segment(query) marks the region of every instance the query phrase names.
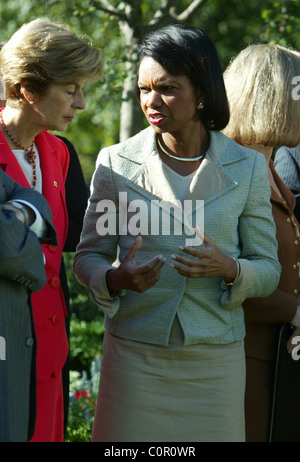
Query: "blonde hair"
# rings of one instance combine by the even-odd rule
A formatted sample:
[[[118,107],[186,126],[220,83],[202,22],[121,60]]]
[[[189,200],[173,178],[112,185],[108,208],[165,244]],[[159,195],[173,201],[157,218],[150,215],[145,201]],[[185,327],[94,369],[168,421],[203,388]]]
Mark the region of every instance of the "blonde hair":
[[[292,81],[295,76],[300,76],[300,52],[273,44],[259,45],[252,45],[243,50],[230,64],[224,73],[224,78],[230,109],[230,121],[224,130],[225,134],[239,143],[248,146],[254,145],[271,146],[280,146],[284,145],[292,147],[300,144],[300,101],[292,97],[293,85]]]
[[[0,53],[0,68],[5,87],[7,99],[20,100],[22,97],[20,93],[20,82],[24,83],[33,91],[41,93],[45,92],[50,84],[72,83],[76,78],[85,78],[89,80],[99,79],[103,72],[103,62],[101,50],[92,46],[88,37],[78,36],[64,25],[55,23],[47,18],[39,18],[24,25],[17,31],[3,47]]]

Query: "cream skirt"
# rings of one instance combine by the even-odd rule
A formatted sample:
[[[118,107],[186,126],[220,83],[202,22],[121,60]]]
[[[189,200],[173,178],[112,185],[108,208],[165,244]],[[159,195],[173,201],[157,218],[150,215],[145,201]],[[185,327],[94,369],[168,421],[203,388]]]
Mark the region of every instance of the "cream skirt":
[[[198,345],[186,346],[173,342],[167,347],[163,347],[126,340],[106,333],[103,348],[104,353],[101,368],[99,391],[94,423],[92,441],[113,442],[245,442],[244,407],[245,373],[245,359],[243,342],[238,342],[227,345]]]

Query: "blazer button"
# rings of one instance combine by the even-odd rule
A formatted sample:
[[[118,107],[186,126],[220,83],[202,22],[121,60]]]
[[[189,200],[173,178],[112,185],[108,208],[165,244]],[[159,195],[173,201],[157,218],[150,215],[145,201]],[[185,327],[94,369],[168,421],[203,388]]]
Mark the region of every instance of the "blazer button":
[[[60,321],[60,316],[57,314],[53,314],[51,318],[51,321],[53,325],[58,325]]]
[[[48,247],[49,251],[53,253],[57,251],[58,250],[58,246],[54,245],[48,245]]]
[[[294,295],[298,295],[298,290],[296,288],[294,291]]]
[[[60,281],[59,277],[55,276],[57,277],[53,277],[51,280],[50,284],[52,288],[58,288],[60,285]]]
[[[32,347],[34,343],[34,339],[32,337],[28,337],[27,339],[26,337],[25,344],[27,347]]]

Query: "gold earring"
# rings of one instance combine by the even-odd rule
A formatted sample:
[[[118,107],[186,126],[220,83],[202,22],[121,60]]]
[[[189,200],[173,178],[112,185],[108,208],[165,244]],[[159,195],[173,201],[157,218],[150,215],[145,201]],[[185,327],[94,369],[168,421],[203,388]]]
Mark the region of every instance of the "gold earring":
[[[204,105],[201,101],[197,106],[197,108],[196,106],[197,110],[203,110],[204,109]]]
[[[35,101],[30,100],[29,103],[30,104],[32,105],[34,102]]]

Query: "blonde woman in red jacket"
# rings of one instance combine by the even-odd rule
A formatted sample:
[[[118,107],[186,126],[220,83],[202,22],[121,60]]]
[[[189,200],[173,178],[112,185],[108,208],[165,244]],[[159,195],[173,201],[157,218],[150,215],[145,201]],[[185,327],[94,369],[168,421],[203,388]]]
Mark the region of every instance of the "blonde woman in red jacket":
[[[42,193],[50,205],[53,216],[53,223],[57,232],[58,246],[43,245],[47,282],[46,286],[37,293],[32,295],[33,313],[38,345],[37,360],[37,411],[35,433],[30,441],[63,441],[63,397],[61,372],[68,354],[68,343],[65,327],[66,310],[59,277],[63,247],[67,235],[68,219],[65,201],[65,181],[68,169],[69,155],[65,144],[46,130],[64,131],[76,115],[77,110],[85,109],[83,89],[87,79],[98,78],[102,75],[102,56],[101,51],[91,46],[65,27],[46,19],[37,19],[25,25],[11,37],[2,49],[0,55],[0,66],[6,94],[6,107],[0,113],[0,167],[23,186],[31,187]]]

